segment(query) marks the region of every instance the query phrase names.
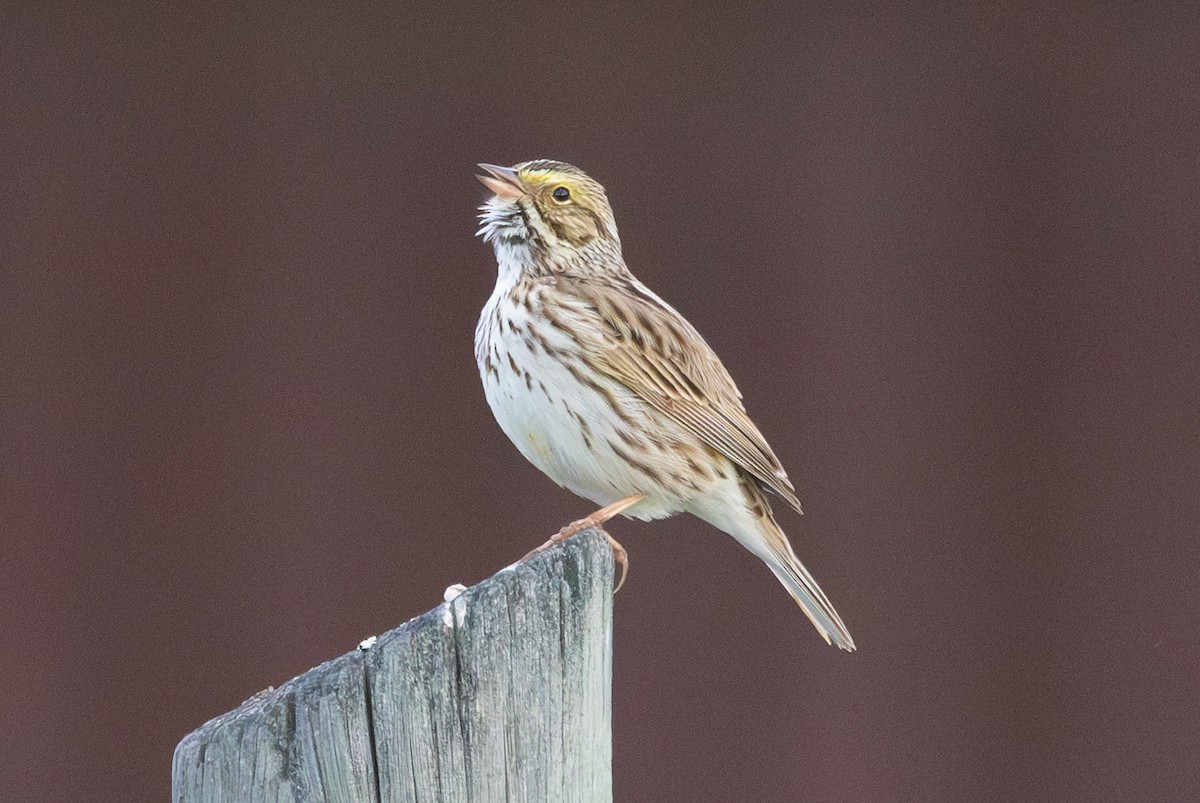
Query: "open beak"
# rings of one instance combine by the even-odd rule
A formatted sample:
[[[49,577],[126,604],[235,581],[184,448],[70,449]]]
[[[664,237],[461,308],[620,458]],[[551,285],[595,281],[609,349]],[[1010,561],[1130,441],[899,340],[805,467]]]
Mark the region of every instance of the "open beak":
[[[525,190],[516,171],[510,168],[485,163],[481,163],[477,166],[491,175],[486,176],[476,175],[479,180],[499,197],[503,199],[514,200],[526,194]]]

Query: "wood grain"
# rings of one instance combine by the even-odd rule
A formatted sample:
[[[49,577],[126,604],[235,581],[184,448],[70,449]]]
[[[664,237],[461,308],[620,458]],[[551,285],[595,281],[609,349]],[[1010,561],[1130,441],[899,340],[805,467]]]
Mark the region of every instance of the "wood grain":
[[[577,801],[587,803],[611,800],[611,649],[613,564],[610,547],[599,532],[587,531],[525,563],[507,568],[457,597],[385,634],[368,649],[349,652],[249,701],[202,726],[178,743],[173,764],[173,800],[177,803],[223,803],[227,801]]]

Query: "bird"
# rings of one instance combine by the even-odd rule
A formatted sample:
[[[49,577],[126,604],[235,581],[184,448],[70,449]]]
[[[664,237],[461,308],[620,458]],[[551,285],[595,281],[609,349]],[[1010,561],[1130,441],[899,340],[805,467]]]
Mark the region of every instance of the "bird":
[[[559,532],[537,551],[586,527],[599,526],[617,513],[649,522],[686,511],[726,533],[768,566],[828,644],[853,652],[854,639],[820,586],[798,558],[775,517],[768,495],[802,514],[796,491],[771,447],[747,414],[740,391],[714,351],[684,317],[634,276],[624,261],[615,218],[604,187],[579,168],[558,160],[538,159],[508,167],[481,162],[478,178],[492,194],[479,209],[479,235],[493,248],[498,267],[496,284],[479,317],[474,347],[485,396],[499,426],[526,459],[562,487],[603,507]],[[609,535],[623,578],[628,565],[625,550]]]

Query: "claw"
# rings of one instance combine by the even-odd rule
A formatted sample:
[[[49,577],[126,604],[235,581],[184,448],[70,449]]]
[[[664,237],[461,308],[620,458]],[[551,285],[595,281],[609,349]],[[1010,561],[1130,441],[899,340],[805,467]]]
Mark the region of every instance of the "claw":
[[[526,554],[520,561],[523,562],[585,529],[596,528],[607,538],[613,551],[614,563],[622,568],[620,578],[614,591],[614,595],[624,584],[628,571],[628,557],[625,548],[603,529],[603,524],[610,519],[644,499],[645,494],[637,494],[619,500],[606,506],[586,517],[569,524],[553,535],[545,543]]]
[[[606,537],[609,542],[613,552],[614,564],[620,567],[621,571],[620,578],[613,592],[614,596],[624,584],[628,573],[629,562],[625,548],[606,531],[602,529],[599,531]]]

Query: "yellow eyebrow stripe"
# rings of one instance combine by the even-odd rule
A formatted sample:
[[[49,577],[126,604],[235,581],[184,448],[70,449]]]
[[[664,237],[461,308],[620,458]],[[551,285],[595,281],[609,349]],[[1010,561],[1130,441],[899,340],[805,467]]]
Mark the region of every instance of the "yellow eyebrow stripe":
[[[554,171],[523,171],[520,175],[523,181],[530,181],[540,184],[547,184],[551,183],[564,185],[572,189],[576,189],[577,185],[570,176]]]

